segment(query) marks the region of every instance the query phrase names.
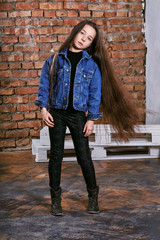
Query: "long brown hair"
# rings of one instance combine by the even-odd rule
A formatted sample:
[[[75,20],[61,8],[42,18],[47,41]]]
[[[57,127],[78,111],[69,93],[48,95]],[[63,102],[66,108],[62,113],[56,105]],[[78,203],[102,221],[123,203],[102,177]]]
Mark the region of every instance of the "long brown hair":
[[[94,28],[96,32],[96,36],[87,51],[98,65],[100,69],[102,77],[102,93],[101,106],[103,113],[106,117],[108,121],[118,133],[118,140],[127,140],[135,135],[135,131],[134,128],[138,121],[138,114],[130,99],[129,98],[127,93],[122,88],[117,77],[114,72],[112,67],[105,47],[102,40],[101,35],[96,24],[88,20],[86,20],[81,22],[75,26],[66,40],[59,49],[59,52],[67,48],[72,44],[75,37],[82,29],[86,24]]]

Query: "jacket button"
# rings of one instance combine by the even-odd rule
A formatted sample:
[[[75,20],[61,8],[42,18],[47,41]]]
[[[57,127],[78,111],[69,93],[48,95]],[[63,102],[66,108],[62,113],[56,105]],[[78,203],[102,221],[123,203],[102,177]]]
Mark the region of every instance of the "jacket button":
[[[62,98],[65,100],[66,100],[66,97]]]
[[[69,70],[70,69],[66,69],[67,73]]]
[[[69,84],[65,83],[65,87],[66,86]]]

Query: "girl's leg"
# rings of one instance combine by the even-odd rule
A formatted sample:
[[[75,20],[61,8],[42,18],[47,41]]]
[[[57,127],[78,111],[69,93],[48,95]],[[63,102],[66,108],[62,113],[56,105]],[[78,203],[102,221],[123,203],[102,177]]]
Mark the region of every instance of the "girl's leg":
[[[49,182],[50,188],[51,188],[56,191],[58,191],[60,187],[61,171],[61,166],[63,157],[64,147],[64,140],[65,136],[66,126],[61,115],[58,110],[51,110],[51,113],[53,117],[54,121],[54,127],[50,128],[49,127],[50,143],[50,156],[48,168],[49,174]]]
[[[94,167],[91,157],[91,155],[89,147],[88,137],[84,137],[83,130],[86,120],[85,113],[81,112],[77,112],[70,115],[70,120],[68,124],[72,137],[75,148],[76,153],[78,162],[80,164],[82,171],[86,184],[89,189],[95,189],[97,185],[96,184],[95,170]]]

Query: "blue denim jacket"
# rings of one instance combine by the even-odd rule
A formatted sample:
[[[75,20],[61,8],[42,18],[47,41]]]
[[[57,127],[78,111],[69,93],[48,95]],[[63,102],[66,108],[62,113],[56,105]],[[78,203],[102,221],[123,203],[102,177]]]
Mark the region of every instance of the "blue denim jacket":
[[[101,74],[99,69],[97,65],[90,55],[83,49],[82,58],[76,68],[75,78],[74,82],[73,99],[73,106],[75,110],[87,112],[88,110],[87,119],[90,120],[96,120],[103,115],[99,113],[99,109],[101,101],[101,89],[102,85],[101,80]],[[67,57],[67,49],[58,54],[56,62],[56,70],[54,74],[53,81],[54,81],[53,88],[52,107],[58,109],[67,109],[69,96],[71,66],[70,62]],[[51,65],[53,58],[53,56],[47,59],[44,64],[42,69],[41,74],[39,85],[38,100],[35,100],[35,104],[40,107],[44,107],[48,110],[50,106],[49,103],[49,91],[50,85],[49,74]]]

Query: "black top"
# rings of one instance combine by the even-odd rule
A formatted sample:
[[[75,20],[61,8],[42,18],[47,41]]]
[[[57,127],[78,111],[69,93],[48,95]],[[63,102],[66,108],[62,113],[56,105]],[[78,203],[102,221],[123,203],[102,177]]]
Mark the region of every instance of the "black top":
[[[82,56],[82,51],[80,52],[73,52],[69,50],[68,50],[67,54],[67,58],[68,58],[71,64],[71,72],[70,81],[70,85],[69,100],[67,110],[71,111],[77,111],[75,110],[74,110],[73,105],[73,92],[74,80],[76,71],[76,67],[80,60],[81,60]]]

